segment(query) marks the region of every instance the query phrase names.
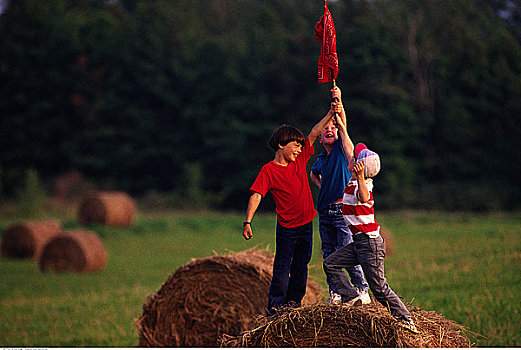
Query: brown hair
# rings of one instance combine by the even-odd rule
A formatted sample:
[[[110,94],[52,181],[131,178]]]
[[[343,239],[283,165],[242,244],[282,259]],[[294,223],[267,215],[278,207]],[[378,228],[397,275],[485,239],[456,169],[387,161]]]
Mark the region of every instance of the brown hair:
[[[304,147],[305,141],[305,137],[301,131],[293,126],[284,124],[277,128],[273,133],[268,142],[269,147],[275,152],[279,149],[279,145],[284,146],[290,142],[295,141],[303,145]]]

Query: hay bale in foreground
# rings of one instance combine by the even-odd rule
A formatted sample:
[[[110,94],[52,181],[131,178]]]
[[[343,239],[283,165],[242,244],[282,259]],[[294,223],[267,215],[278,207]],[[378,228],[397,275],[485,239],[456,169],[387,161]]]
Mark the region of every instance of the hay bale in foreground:
[[[55,220],[45,220],[41,221],[29,221],[13,224],[6,229],[2,237],[1,248],[1,255],[6,258],[27,259],[26,258],[38,260],[41,254],[43,247],[55,236],[62,232],[61,222]]]
[[[75,231],[67,231],[53,238],[43,249],[39,262],[40,271],[45,271],[49,269],[59,272],[64,272],[68,271],[88,273],[104,269],[107,259],[107,254],[102,242],[95,232],[77,230]]]
[[[401,347],[424,348],[428,347],[447,348],[469,347],[472,345],[467,335],[471,332],[452,321],[446,319],[432,311],[425,311],[415,307],[408,307],[419,332],[415,334],[399,325],[386,309],[378,303],[373,303],[359,307],[345,307],[334,305],[318,304],[296,308],[284,308],[271,317],[262,317],[253,330],[247,331],[239,336],[224,335],[221,339],[221,346],[226,347],[357,347],[367,348],[384,347],[390,348]]]
[[[136,206],[132,198],[127,194],[123,192],[112,192],[94,191],[82,199],[79,207],[78,216],[78,221],[83,225],[94,223],[104,224],[110,226],[116,226],[127,227],[132,226],[136,215]]]
[[[250,249],[239,253],[213,256],[194,260],[176,270],[161,287],[159,291],[148,298],[143,307],[143,314],[136,322],[140,334],[139,347],[218,347],[218,338],[224,334],[238,335],[253,326],[256,317],[266,312],[268,291],[271,280],[274,255],[266,250]],[[322,298],[322,292],[318,284],[308,279],[307,293],[302,303],[312,304]]]

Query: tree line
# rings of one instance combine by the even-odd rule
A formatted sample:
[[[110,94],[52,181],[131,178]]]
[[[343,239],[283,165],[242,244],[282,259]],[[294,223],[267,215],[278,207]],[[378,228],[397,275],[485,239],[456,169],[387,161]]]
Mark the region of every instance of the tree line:
[[[323,0],[150,0],[146,1],[64,0],[10,0],[0,17],[0,198],[9,199],[20,186],[25,172],[34,168],[47,185],[57,176],[75,168],[102,188],[125,190],[138,197],[152,191],[170,193],[214,207],[240,209],[246,205],[250,187],[261,166],[273,158],[266,143],[273,130],[282,123],[295,125],[305,133],[329,110],[331,85],[317,83],[317,63],[321,44],[314,39],[314,27],[323,12]],[[337,79],[348,115],[348,130],[354,142],[363,142],[381,155],[382,167],[375,189],[380,209],[415,208],[461,210],[519,209],[521,164],[519,153],[521,146],[521,50],[520,9],[516,2],[495,0],[339,0],[328,3],[336,28],[340,72]],[[315,156],[323,149],[317,142]]]

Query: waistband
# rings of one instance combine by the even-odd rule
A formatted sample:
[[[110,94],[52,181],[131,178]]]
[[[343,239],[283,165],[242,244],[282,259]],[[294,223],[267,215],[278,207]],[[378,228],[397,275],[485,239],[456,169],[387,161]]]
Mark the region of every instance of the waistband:
[[[343,204],[341,203],[343,202],[335,202],[330,204],[326,207],[329,208],[341,208]]]
[[[380,234],[375,237],[370,236],[363,232],[359,231],[355,233],[352,233],[352,236],[353,240],[357,240],[358,241],[364,239],[375,239],[382,236]]]
[[[369,238],[369,236],[360,231],[359,231],[355,233],[352,233],[353,240],[358,239],[356,240],[363,239],[364,237],[364,236],[368,238]]]
[[[323,215],[325,214],[329,214],[332,211],[338,211],[338,212],[342,210],[342,203],[340,202],[336,202],[328,205],[323,208],[318,210],[319,213]]]

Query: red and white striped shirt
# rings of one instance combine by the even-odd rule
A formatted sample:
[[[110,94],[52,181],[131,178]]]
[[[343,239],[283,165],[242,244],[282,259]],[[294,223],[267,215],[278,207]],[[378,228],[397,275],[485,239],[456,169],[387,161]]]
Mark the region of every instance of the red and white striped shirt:
[[[353,235],[358,234],[361,232],[366,234],[372,238],[377,238],[380,234],[380,227],[375,219],[373,206],[374,202],[372,191],[373,187],[372,179],[365,179],[369,194],[369,201],[366,203],[361,203],[358,199],[358,183],[356,179],[351,178],[344,191],[342,207],[342,211],[344,219],[346,222]]]

